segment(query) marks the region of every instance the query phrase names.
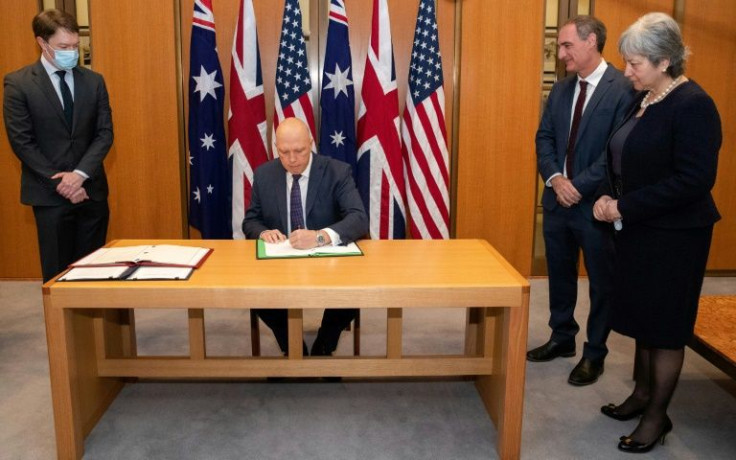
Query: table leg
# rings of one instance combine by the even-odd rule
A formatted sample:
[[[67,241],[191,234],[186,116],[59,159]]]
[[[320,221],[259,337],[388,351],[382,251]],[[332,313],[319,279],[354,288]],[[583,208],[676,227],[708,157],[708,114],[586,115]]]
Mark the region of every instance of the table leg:
[[[303,359],[303,354],[302,346],[303,344],[303,310],[299,309],[288,309],[288,323],[289,359]]]
[[[498,435],[498,451],[501,459],[516,459],[520,458],[525,370],[525,356],[527,336],[529,291],[523,293],[522,306],[499,309],[488,309],[482,334],[493,334],[492,339],[485,335],[483,342],[486,350],[492,350],[494,373],[489,376],[481,376],[476,379],[476,386],[488,412],[496,426]]]
[[[97,376],[97,347],[100,343],[96,338],[95,323],[103,313],[95,310],[75,310],[54,308],[51,297],[44,293],[44,307],[49,355],[49,361],[52,399],[57,445],[57,457],[61,459],[80,459],[84,451],[84,438],[92,429],[125,384],[121,378],[101,378]],[[120,344],[116,349],[130,351],[129,344]]]
[[[389,308],[387,311],[387,358],[392,359],[398,359],[402,357],[403,310],[400,308]]]

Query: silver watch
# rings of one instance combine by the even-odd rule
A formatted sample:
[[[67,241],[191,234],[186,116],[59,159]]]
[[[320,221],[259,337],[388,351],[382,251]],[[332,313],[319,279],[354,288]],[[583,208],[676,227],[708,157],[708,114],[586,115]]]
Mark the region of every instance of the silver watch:
[[[321,231],[317,233],[316,242],[318,247],[321,247],[325,245],[326,244],[326,240],[322,232]]]

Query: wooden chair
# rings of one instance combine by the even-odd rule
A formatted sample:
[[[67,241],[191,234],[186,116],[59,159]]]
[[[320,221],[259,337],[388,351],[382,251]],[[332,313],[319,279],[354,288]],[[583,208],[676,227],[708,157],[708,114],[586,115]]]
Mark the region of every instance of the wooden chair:
[[[251,336],[252,356],[260,356],[260,320],[252,308],[250,311]],[[355,356],[360,356],[360,311],[359,309],[353,323],[354,332],[353,337],[353,351]],[[345,330],[350,331],[352,325],[348,325]]]

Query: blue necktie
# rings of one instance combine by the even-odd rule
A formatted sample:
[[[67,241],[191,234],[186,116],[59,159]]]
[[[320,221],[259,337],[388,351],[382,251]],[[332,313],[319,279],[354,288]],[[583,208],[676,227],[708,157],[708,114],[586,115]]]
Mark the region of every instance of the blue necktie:
[[[66,71],[60,70],[55,72],[60,79],[60,91],[62,96],[63,106],[64,115],[68,126],[71,131],[73,119],[73,100],[71,92],[69,87],[65,81],[65,77]]]
[[[291,176],[293,178],[290,196],[290,209],[291,231],[305,228],[301,196],[301,192],[299,184],[300,174],[295,174]]]

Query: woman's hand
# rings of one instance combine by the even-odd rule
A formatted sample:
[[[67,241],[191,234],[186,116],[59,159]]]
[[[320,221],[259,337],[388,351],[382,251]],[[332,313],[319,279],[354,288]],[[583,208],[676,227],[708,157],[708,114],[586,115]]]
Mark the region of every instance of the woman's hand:
[[[612,223],[617,220],[623,219],[618,210],[618,201],[607,195],[604,195],[595,202],[593,209],[594,216],[597,220]]]
[[[603,221],[608,221],[605,217],[605,213],[607,205],[609,202],[613,201],[612,197],[607,195],[603,195],[596,201],[593,207],[593,213],[596,220]]]

